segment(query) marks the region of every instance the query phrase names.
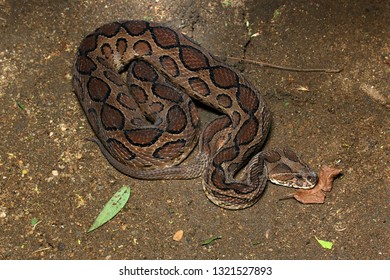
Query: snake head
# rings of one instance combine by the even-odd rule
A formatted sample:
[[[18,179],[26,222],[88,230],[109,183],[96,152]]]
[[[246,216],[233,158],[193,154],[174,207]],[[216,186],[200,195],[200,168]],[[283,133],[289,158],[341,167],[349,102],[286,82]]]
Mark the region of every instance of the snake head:
[[[267,153],[266,154],[264,159],[266,164],[268,175],[269,180],[273,183],[284,186],[302,189],[309,189],[314,187],[318,181],[318,177],[315,171],[308,167],[295,152],[287,148],[279,150],[274,150]]]

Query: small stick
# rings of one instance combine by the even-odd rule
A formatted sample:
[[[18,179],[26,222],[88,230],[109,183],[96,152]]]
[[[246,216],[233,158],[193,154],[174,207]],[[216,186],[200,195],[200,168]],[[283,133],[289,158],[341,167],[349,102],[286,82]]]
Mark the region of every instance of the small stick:
[[[32,252],[33,254],[36,253],[37,253],[51,249],[53,248],[51,247],[47,247],[45,248],[39,249]]]
[[[253,60],[240,58],[236,57],[226,57],[229,59],[238,60],[258,65],[264,67],[266,67],[273,68],[281,70],[299,72],[317,72],[334,73],[338,73],[342,71],[344,69],[320,69],[322,68],[305,69],[289,67],[280,66],[268,63]]]

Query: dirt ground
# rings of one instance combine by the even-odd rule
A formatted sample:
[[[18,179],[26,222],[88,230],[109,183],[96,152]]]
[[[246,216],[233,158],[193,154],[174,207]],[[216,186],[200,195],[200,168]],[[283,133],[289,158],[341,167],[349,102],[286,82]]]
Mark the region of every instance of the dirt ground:
[[[2,36],[0,43],[0,129],[0,259],[389,259],[390,247],[389,213],[390,159],[390,1],[343,0],[339,1],[230,0],[78,1],[23,1],[1,0],[0,5],[0,28]],[[211,203],[203,193],[201,179],[184,181],[141,181],[124,176],[109,164],[94,144],[84,139],[94,135],[71,88],[71,67],[77,46],[83,37],[102,24],[121,19],[145,19],[164,23],[182,31],[220,58],[237,57],[302,68],[343,68],[341,73],[301,73],[284,71],[226,60],[245,74],[265,96],[273,116],[272,129],[265,148],[289,146],[303,155],[304,160],[316,170],[323,164],[343,168],[343,175],[335,181],[335,187],[322,205],[304,205],[292,200],[280,200],[294,190],[269,184],[260,201],[249,209],[238,211],[224,210]],[[131,185],[132,195],[124,209],[113,220],[91,233],[86,232],[108,199],[123,185]],[[315,237],[335,243],[331,250],[321,248]],[[177,230],[184,230],[183,240],[176,242],[171,238]],[[209,245],[202,247],[202,241],[215,236],[223,237]]]

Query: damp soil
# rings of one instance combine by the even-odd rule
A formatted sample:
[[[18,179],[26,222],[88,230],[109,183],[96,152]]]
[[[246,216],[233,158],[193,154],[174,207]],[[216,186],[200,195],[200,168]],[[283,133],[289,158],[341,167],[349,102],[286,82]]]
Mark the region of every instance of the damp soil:
[[[6,1],[0,1],[0,26],[2,37],[0,44],[0,142],[0,259],[388,259],[390,244],[389,217],[390,155],[390,46],[390,2],[381,0],[307,1],[258,0],[246,1],[167,1]],[[108,163],[95,144],[84,139],[94,136],[71,87],[71,68],[76,49],[81,39],[98,26],[119,19],[145,19],[160,22],[180,30],[222,59],[238,69],[263,93],[272,113],[272,128],[264,149],[287,146],[298,152],[308,164],[318,171],[321,165],[330,165],[343,170],[323,204],[304,205],[292,199],[280,200],[294,191],[269,183],[259,202],[251,208],[238,211],[224,210],[211,203],[203,194],[201,179],[182,181],[140,181],[122,175]],[[108,223],[91,233],[87,231],[107,200],[124,185],[129,185],[132,191],[130,200],[119,214]],[[343,69],[340,73],[309,73],[279,70],[236,61],[230,58],[235,57],[293,67]],[[315,238],[334,242],[331,250],[322,248]],[[222,237],[208,245],[202,245],[203,240],[217,236]],[[183,239],[174,242],[173,237],[178,230],[183,230]],[[203,123],[215,115],[201,113]]]

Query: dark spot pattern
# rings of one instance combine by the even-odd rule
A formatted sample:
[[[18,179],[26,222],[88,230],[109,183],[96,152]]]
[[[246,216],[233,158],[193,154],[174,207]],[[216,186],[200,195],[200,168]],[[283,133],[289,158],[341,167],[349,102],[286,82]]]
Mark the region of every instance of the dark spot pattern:
[[[160,63],[162,67],[167,73],[168,74],[173,77],[178,77],[180,74],[179,68],[177,64],[174,59],[167,55],[164,55],[159,58]]]
[[[116,43],[116,51],[122,56],[124,55],[127,50],[128,46],[128,44],[127,39],[123,38],[119,38]]]
[[[152,36],[156,44],[160,47],[166,49],[174,48],[179,46],[179,39],[177,33],[171,29],[166,27],[158,26],[151,28],[151,30]]]
[[[158,74],[155,70],[153,66],[145,61],[141,60],[136,60],[131,64],[133,76],[137,79],[141,81],[150,82],[155,82],[158,78]]]
[[[153,154],[153,157],[161,159],[166,159],[177,158],[183,154],[183,151],[186,145],[186,141],[183,139],[179,139],[179,140],[168,142],[161,146],[162,147],[157,148]]]
[[[229,147],[222,150],[215,156],[213,162],[214,166],[220,166],[222,163],[234,160],[238,155],[239,153],[239,149],[235,146],[231,146],[233,147]]]
[[[256,136],[258,129],[258,122],[256,118],[249,118],[249,119],[245,121],[241,127],[236,135],[235,140],[234,140],[237,145],[245,145],[251,143]]]
[[[97,47],[97,34],[95,33],[93,33],[84,38],[79,47],[79,53],[83,56],[88,55],[86,54],[96,49]]]
[[[222,66],[215,66],[211,68],[210,69],[210,77],[213,83],[218,87],[225,89],[233,88],[238,86],[238,77],[236,73],[232,70],[226,67]]]
[[[232,106],[232,100],[230,96],[226,94],[218,94],[216,98],[219,105],[225,108],[231,108]]]
[[[112,59],[113,53],[114,52],[113,49],[112,49],[110,44],[106,43],[101,46],[101,52],[103,56],[107,59]]]
[[[123,26],[126,30],[129,35],[134,36],[139,36],[143,34],[147,31],[149,27],[149,23],[145,21],[128,21],[124,23],[123,22]]]
[[[125,120],[123,113],[118,109],[106,103],[102,106],[101,115],[101,120],[103,125],[106,130],[119,130],[123,129]]]
[[[184,131],[187,125],[187,118],[185,113],[182,108],[179,107],[181,106],[175,105],[168,110],[167,115],[167,124],[168,122],[167,128],[167,132],[174,134],[178,134]]]
[[[97,66],[93,60],[88,57],[84,56],[78,56],[76,61],[75,66],[78,72],[85,75],[91,75],[97,68]]]
[[[140,56],[148,56],[152,54],[152,49],[150,43],[144,40],[140,40],[136,42],[133,47],[134,51]]]
[[[127,94],[123,93],[119,93],[117,96],[117,100],[121,105],[130,110],[136,110],[136,109],[138,106],[133,98]]]
[[[104,35],[106,37],[110,38],[114,36],[118,33],[120,28],[121,28],[121,24],[117,22],[113,22],[113,23],[106,24],[97,29],[96,29],[95,33],[100,35]]]
[[[141,104],[147,102],[148,98],[148,96],[146,92],[145,93],[145,89],[135,84],[131,84],[129,87],[129,91],[136,101],[137,103]]]
[[[198,112],[196,107],[193,101],[191,100],[190,99],[189,106],[189,110],[191,123],[194,129],[199,127],[199,121]]]
[[[175,103],[179,103],[183,101],[183,98],[181,94],[175,89],[171,87],[164,84],[154,83],[152,87],[152,91],[154,95],[158,96],[158,97]]]
[[[210,95],[210,89],[207,83],[201,79],[197,77],[192,77],[188,79],[188,82],[192,90],[193,90],[197,93],[203,96],[206,96]]]
[[[91,77],[88,82],[87,85],[88,93],[90,97],[93,101],[99,102],[103,102],[107,99],[111,92],[111,90],[108,84],[101,79],[96,77]]]
[[[270,151],[266,153],[265,157],[264,157],[267,162],[274,163],[280,160],[281,158],[280,154],[276,151]]]
[[[236,95],[238,103],[240,106],[245,112],[253,114],[254,113],[258,110],[259,104],[259,100],[256,93],[253,90],[246,86],[242,85],[240,85]]]
[[[190,46],[181,46],[179,55],[181,61],[186,68],[192,71],[197,71],[208,68],[209,67],[209,63],[208,59],[201,51]]]
[[[132,144],[136,146],[143,147],[145,147],[153,145],[159,138],[162,135],[163,131],[159,129],[155,128],[139,128],[141,129],[125,130],[124,133],[128,141]]]

